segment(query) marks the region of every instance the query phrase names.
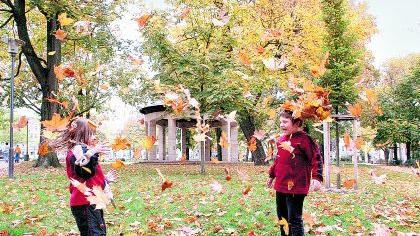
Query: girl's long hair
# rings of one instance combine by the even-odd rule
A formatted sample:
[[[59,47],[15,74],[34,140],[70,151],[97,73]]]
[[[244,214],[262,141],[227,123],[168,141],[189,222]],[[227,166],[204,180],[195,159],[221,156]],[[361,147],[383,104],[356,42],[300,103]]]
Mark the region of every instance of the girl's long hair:
[[[76,145],[84,144],[88,146],[94,133],[94,132],[89,126],[88,119],[83,117],[78,117],[72,120],[66,130],[61,133],[59,137],[55,140],[49,143],[49,146],[55,150],[64,150],[73,148]]]

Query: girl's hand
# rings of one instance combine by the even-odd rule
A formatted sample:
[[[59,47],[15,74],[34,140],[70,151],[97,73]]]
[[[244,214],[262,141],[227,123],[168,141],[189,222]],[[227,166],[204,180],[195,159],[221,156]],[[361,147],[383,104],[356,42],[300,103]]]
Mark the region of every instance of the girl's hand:
[[[118,177],[118,175],[115,170],[113,170],[109,171],[105,176],[105,179],[108,183],[115,182]]]
[[[94,146],[94,147],[89,149],[85,154],[86,156],[90,157],[96,154],[96,153],[101,154],[108,154],[106,153],[110,152],[110,148],[108,144],[107,143],[103,144],[100,143]]]
[[[266,183],[268,189],[269,187],[271,189],[273,186],[273,181],[274,179],[273,178],[269,178],[267,181],[267,185]]]
[[[315,192],[320,190],[322,186],[321,182],[315,179],[312,179],[311,182],[310,187],[310,191],[311,191]]]

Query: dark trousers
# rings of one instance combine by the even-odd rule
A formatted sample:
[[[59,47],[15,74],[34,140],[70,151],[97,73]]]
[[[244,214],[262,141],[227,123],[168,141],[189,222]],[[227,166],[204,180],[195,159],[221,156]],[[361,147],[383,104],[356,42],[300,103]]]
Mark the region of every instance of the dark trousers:
[[[103,215],[103,210],[99,209],[95,210],[95,205],[83,205],[79,206],[72,206],[71,209],[73,215],[76,221],[81,236],[99,236],[106,235],[106,227]]]
[[[289,236],[304,236],[304,228],[302,216],[303,206],[304,199],[306,195],[300,194],[288,194],[277,192],[276,191],[276,195],[277,215],[280,221],[282,217],[286,219],[289,225]],[[281,231],[282,236],[286,235],[282,226]]]

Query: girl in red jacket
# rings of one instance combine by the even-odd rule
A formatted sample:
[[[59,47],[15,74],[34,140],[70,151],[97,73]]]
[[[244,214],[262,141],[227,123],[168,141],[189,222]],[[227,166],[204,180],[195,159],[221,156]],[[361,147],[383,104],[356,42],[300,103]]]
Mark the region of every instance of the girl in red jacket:
[[[276,158],[269,170],[269,178],[267,182],[267,187],[272,188],[274,179],[275,179],[274,188],[276,192],[277,215],[280,220],[283,218],[289,223],[290,235],[295,236],[299,236],[304,235],[304,230],[302,214],[304,198],[308,194],[309,190],[316,191],[321,188],[322,174],[322,159],[317,145],[308,134],[303,131],[301,127],[303,123],[301,119],[293,119],[292,112],[286,111],[280,114],[280,126],[283,131],[283,135],[277,142],[277,148],[278,150]],[[281,235],[285,235],[283,228],[281,228]]]
[[[105,176],[98,161],[99,153],[105,153],[109,151],[108,146],[101,144],[94,144],[94,130],[90,127],[92,124],[89,120],[83,117],[73,119],[67,130],[62,133],[58,139],[51,143],[52,148],[58,150],[67,149],[66,164],[66,170],[69,180],[76,180],[82,183],[85,183],[87,187],[92,189],[93,186],[101,186],[103,190],[110,189],[107,183],[115,181],[116,175],[111,171]],[[102,209],[95,209],[96,206],[90,204],[85,195],[70,183],[69,187],[70,195],[70,207],[80,232],[81,236],[89,236],[106,235],[106,227]]]

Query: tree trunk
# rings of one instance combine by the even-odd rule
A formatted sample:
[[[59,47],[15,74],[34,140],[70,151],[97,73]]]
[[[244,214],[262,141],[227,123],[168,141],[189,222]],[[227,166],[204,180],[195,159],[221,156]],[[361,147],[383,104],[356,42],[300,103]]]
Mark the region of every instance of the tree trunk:
[[[239,123],[242,131],[247,140],[248,143],[255,131],[255,126],[253,118],[248,114],[247,114],[239,120]],[[264,149],[260,140],[256,139],[256,143],[257,149],[253,152],[252,153],[253,160],[255,165],[265,165],[264,161],[266,157],[266,155]]]
[[[393,152],[394,159],[394,163],[397,164],[398,162],[398,148],[396,143],[394,143]]]
[[[191,145],[190,143],[191,131],[188,129],[186,129],[186,151],[185,156],[186,154],[186,160],[189,160],[190,159],[190,155],[189,150]]]
[[[220,139],[222,132],[221,128],[216,128],[216,135],[217,151],[217,157],[219,161],[222,161],[222,148],[220,144]]]
[[[336,164],[337,168],[339,168],[340,162],[340,157],[339,140],[339,134],[340,136],[339,128],[339,124],[337,120],[335,123],[335,130],[336,152]],[[341,188],[341,176],[340,171],[337,172],[336,181],[336,186],[338,189]],[[338,116],[338,107],[335,108],[335,112]]]
[[[407,161],[411,160],[411,142],[407,142],[406,145],[406,149]]]
[[[389,162],[389,153],[390,155],[389,149],[385,147],[383,150],[384,151],[384,155],[386,164],[387,166]]]
[[[41,113],[41,121],[50,120],[53,114],[57,112],[57,105],[49,102],[45,99],[52,97],[52,92],[58,93],[58,82],[54,72],[54,66],[59,64],[61,59],[61,42],[55,38],[54,33],[59,27],[58,24],[58,13],[54,14],[51,16],[46,14],[47,20],[47,52],[55,51],[55,55],[48,55],[46,66],[48,68],[44,68],[41,63],[42,61],[37,55],[30,40],[26,23],[27,23],[25,13],[25,1],[19,0],[15,2],[16,12],[14,13],[20,39],[26,42],[22,49],[30,67],[41,87],[42,94]],[[55,166],[53,167],[61,166],[55,153],[51,153],[45,157],[39,157],[34,167],[43,166]],[[40,139],[41,143],[43,140],[42,135]]]

